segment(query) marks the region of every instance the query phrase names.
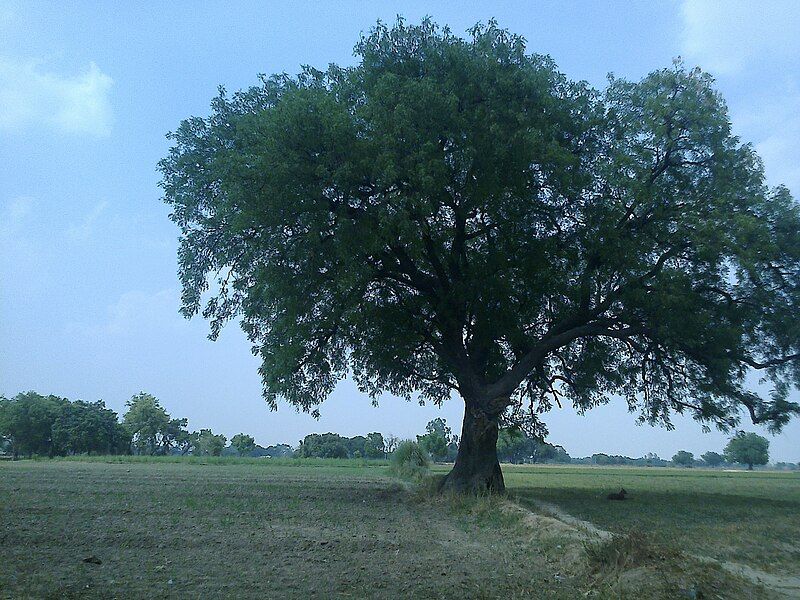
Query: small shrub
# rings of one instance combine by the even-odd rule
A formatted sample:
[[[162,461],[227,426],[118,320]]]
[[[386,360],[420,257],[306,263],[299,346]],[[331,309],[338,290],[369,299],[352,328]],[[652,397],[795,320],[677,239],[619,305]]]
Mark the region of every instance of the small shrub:
[[[651,536],[637,530],[633,530],[624,535],[617,535],[607,540],[585,544],[586,553],[592,572],[606,574],[616,573],[643,566],[656,565],[676,556],[676,551],[663,547],[654,541]]]
[[[402,477],[409,478],[420,478],[427,474],[430,466],[430,460],[428,455],[417,442],[406,440],[399,444],[391,457],[391,465],[396,474]]]

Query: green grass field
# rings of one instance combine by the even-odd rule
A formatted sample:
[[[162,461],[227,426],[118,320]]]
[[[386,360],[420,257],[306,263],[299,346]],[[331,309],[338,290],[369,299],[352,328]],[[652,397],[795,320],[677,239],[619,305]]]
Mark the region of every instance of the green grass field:
[[[508,489],[519,502],[530,505],[530,498],[551,502],[571,514],[612,532],[623,533],[633,530],[648,532],[669,545],[724,561],[740,563],[776,574],[800,574],[800,473],[732,472],[713,470],[658,468],[628,468],[536,467],[514,466],[505,468]],[[630,493],[626,502],[608,502],[605,495],[622,487]]]
[[[353,598],[637,598],[574,566],[586,543],[564,525],[493,499],[462,500],[433,497],[393,478],[385,464],[354,461],[288,461],[221,459],[151,460],[115,459],[0,462],[0,598],[150,598],[154,597]],[[691,545],[689,550],[727,557],[731,548],[756,544],[737,559],[779,572],[797,573],[797,514],[800,478],[791,475],[737,474],[660,470],[506,467],[506,475],[512,497],[523,505],[542,498],[601,527],[622,532],[645,525],[666,541]],[[710,567],[688,567],[679,581],[698,582],[708,598],[771,597],[771,593]],[[622,484],[632,493],[630,502],[614,504],[601,497]],[[83,562],[93,555],[103,564]]]

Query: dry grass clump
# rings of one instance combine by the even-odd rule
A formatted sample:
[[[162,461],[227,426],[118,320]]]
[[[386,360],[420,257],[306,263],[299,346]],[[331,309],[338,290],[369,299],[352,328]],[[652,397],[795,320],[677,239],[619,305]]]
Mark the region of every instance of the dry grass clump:
[[[430,459],[428,455],[417,442],[409,440],[402,441],[391,455],[391,466],[396,475],[409,479],[421,479],[429,473],[430,465]]]

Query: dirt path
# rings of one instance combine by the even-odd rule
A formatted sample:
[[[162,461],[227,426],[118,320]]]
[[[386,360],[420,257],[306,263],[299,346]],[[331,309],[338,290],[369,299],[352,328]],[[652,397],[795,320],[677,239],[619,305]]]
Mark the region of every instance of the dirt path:
[[[788,598],[800,599],[800,576],[783,575],[776,575],[765,572],[740,563],[725,561],[719,561],[709,557],[698,555],[690,555],[701,561],[716,564],[727,571],[768,588]]]
[[[787,598],[800,599],[800,576],[792,575],[774,575],[743,564],[725,561],[720,561],[711,557],[695,554],[688,555],[703,563],[716,564],[726,571],[743,578],[757,585],[761,585],[778,594]],[[528,498],[528,502],[533,503],[536,508],[567,525],[578,528],[583,531],[602,540],[609,540],[615,537],[613,533],[599,528],[591,522],[583,520],[566,512],[556,505],[541,500]]]
[[[533,504],[544,513],[548,514],[565,523],[583,530],[592,535],[602,540],[609,540],[613,538],[613,533],[599,528],[592,523],[578,518],[565,512],[558,506],[547,502],[536,499],[529,499]]]

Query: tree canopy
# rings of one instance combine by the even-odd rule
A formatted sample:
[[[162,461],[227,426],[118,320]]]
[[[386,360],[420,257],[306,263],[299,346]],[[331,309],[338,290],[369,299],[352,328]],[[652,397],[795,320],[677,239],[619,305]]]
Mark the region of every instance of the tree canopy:
[[[170,137],[174,146],[160,164],[165,199],[181,232],[179,256],[183,314],[208,317],[213,339],[228,320],[238,317],[261,362],[264,396],[274,409],[279,397],[312,413],[349,371],[361,389],[375,397],[384,392],[440,403],[458,392],[467,406],[456,467],[447,481],[455,487],[503,489],[502,474],[493,455],[500,423],[515,424],[539,435],[545,431],[538,415],[567,401],[583,412],[619,393],[642,421],[671,427],[670,414],[688,412],[703,423],[729,429],[739,424],[741,409],[776,432],[800,409],[787,395],[800,384],[800,209],[785,187],[767,188],[756,151],[732,134],[728,112],[709,75],[678,62],[635,83],[612,77],[602,92],[563,76],[549,57],[527,52],[524,40],[492,23],[473,27],[464,39],[428,20],[413,26],[400,20],[392,26],[379,24],[356,44],[357,65],[263,77],[261,85],[230,95],[221,89],[208,118],[187,118]],[[765,396],[747,387],[748,374],[756,368],[773,384]]]
[[[45,396],[32,391],[18,394],[10,399],[0,397],[0,438],[8,438],[12,455],[42,455],[51,456],[89,453],[104,454],[120,454],[129,452],[130,436],[127,431],[117,420],[117,413],[105,407],[104,401],[86,402],[79,400],[72,402],[65,398],[52,395]]]
[[[231,440],[231,446],[235,448],[240,457],[252,452],[256,448],[255,440],[252,436],[240,433],[233,436]]]
[[[725,457],[721,454],[712,451],[708,451],[701,455],[702,460],[709,466],[714,467],[718,466],[725,461]]]
[[[536,463],[548,461],[569,463],[571,458],[563,447],[554,445],[529,436],[517,427],[505,427],[500,429],[498,437],[497,448],[498,457],[502,462],[520,463],[527,462]]]
[[[132,397],[126,404],[128,409],[123,418],[123,423],[128,430],[132,438],[132,444],[138,454],[148,454],[153,455],[165,453],[171,444],[172,423],[169,415],[155,396],[144,392],[140,392]]]
[[[733,437],[729,441],[724,451],[725,456],[728,461],[748,465],[748,469],[752,471],[753,465],[762,465],[767,464],[769,457],[769,441],[765,438],[753,432],[748,432],[740,431]]]
[[[425,435],[417,435],[417,441],[423,451],[427,452],[434,461],[440,461],[446,458],[448,454],[448,447],[453,438],[451,429],[442,418],[437,418],[428,422]]]
[[[693,466],[695,461],[693,453],[684,450],[680,450],[672,457],[672,461],[674,465],[689,467]]]
[[[222,434],[214,434],[211,429],[201,429],[196,435],[193,454],[201,456],[220,456],[227,442],[227,438]]]

